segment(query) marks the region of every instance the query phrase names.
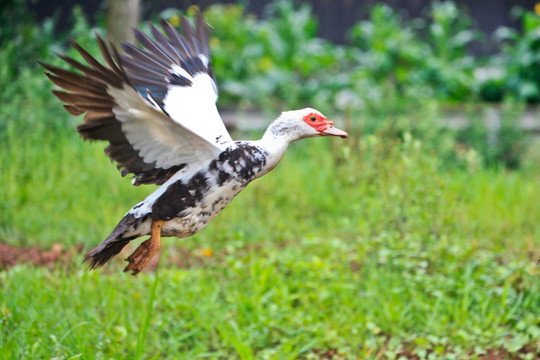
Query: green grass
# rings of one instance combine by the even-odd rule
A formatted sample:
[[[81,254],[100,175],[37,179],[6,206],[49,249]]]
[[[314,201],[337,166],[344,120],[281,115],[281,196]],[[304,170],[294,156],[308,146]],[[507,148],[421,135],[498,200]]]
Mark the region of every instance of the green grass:
[[[509,357],[526,348],[531,360],[540,344],[540,288],[536,259],[540,254],[540,174],[531,170],[509,172],[494,169],[444,170],[440,158],[425,149],[421,140],[405,135],[402,142],[371,135],[342,139],[313,139],[295,143],[276,170],[251,185],[203,231],[190,239],[165,239],[160,270],[133,277],[121,272],[121,259],[102,270],[89,272],[79,263],[83,254],[76,256],[68,271],[21,265],[0,273],[0,359],[318,359],[336,349],[343,359],[368,359],[395,358],[406,353],[421,358],[478,359],[490,349],[504,349]],[[29,74],[22,75],[26,85],[0,112],[0,238],[10,244],[48,247],[57,242],[69,247],[79,243],[90,249],[102,241],[125,212],[154,188],[131,186],[106,159],[101,144],[83,143],[76,134],[73,123],[48,93],[49,85]],[[172,260],[189,251],[191,265],[179,269]],[[198,250],[210,247],[215,255],[208,258],[196,255]]]

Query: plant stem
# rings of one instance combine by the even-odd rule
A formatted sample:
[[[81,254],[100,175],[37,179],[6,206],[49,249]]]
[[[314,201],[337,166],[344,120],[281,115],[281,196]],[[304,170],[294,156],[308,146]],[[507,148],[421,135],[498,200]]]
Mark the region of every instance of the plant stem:
[[[155,298],[156,291],[159,280],[159,265],[156,269],[155,276],[145,314],[143,313],[141,321],[141,325],[139,328],[137,340],[136,351],[136,359],[138,360],[142,359],[143,348],[145,341],[146,335],[152,315],[153,311],[153,306]]]

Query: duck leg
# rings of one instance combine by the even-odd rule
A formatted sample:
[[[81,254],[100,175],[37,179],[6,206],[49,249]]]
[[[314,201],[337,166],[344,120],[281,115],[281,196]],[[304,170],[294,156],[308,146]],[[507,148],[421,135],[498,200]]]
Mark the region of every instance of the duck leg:
[[[157,220],[152,222],[151,231],[151,237],[147,240],[140,244],[138,248],[125,260],[129,262],[129,264],[124,270],[124,272],[132,271],[132,275],[137,275],[146,265],[151,258],[157,253],[160,248],[161,244],[161,228],[164,221],[162,220]]]

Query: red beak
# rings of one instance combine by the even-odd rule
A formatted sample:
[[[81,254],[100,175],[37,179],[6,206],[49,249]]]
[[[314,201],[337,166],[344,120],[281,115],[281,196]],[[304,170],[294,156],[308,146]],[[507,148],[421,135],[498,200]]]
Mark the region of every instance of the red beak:
[[[339,129],[332,126],[330,126],[325,130],[320,132],[319,134],[322,136],[338,136],[342,138],[346,138],[348,137],[348,133],[344,131]]]

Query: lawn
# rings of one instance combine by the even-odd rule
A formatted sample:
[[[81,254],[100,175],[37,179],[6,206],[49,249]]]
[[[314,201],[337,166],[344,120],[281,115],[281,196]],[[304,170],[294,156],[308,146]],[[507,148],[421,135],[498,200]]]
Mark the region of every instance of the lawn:
[[[252,184],[202,232],[190,239],[166,239],[158,269],[135,277],[122,273],[122,259],[93,273],[79,263],[83,254],[78,252],[70,264],[61,264],[54,270],[22,264],[0,272],[0,347],[2,359],[197,359],[321,359],[464,358],[481,359],[497,353],[503,358],[535,358],[540,342],[540,292],[536,261],[540,253],[540,198],[538,173],[530,169],[509,172],[504,169],[445,167],[438,155],[426,149],[422,140],[406,133],[399,139],[353,132],[349,139],[311,139],[295,143],[275,171]],[[28,97],[19,97],[2,109],[4,122],[0,155],[2,185],[0,223],[2,241],[13,245],[49,247],[56,243],[71,249],[82,243],[87,250],[102,240],[126,211],[154,188],[131,186],[105,157],[102,144],[82,143],[74,129],[74,124],[50,95],[32,88]]]

